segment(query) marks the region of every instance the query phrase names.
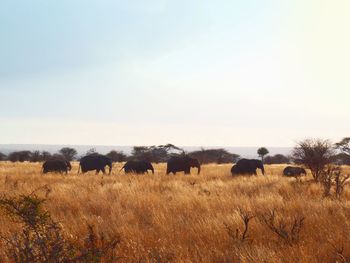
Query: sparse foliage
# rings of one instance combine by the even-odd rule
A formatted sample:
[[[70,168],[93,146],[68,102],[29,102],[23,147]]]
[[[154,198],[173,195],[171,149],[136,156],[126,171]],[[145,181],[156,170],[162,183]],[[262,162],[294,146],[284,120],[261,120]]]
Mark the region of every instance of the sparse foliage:
[[[349,182],[350,176],[350,174],[344,174],[340,166],[332,165],[327,165],[322,171],[320,177],[320,179],[324,189],[324,196],[326,197],[331,195],[331,190],[333,185],[334,187],[334,193],[336,198],[341,198],[341,196],[344,190],[345,185]]]
[[[287,244],[292,245],[298,242],[300,238],[300,233],[303,227],[305,218],[304,216],[298,215],[288,221],[283,218],[277,218],[276,210],[272,210],[265,214],[261,214],[259,218],[261,222],[267,226],[270,230]]]
[[[346,137],[344,138],[339,142],[335,144],[336,148],[340,149],[343,153],[350,155],[350,137]]]
[[[334,152],[332,145],[329,140],[315,139],[308,139],[297,143],[297,146],[294,147],[292,155],[294,162],[305,165],[306,167],[310,169],[312,174],[315,181],[319,181],[319,177],[322,171],[327,164],[331,162]]]
[[[172,153],[174,151],[178,151],[183,152],[183,150],[171,144],[165,144],[167,145],[151,146],[134,146],[132,152],[130,159],[136,160],[140,160],[157,163],[162,162],[166,162],[169,157]]]
[[[91,155],[98,154],[98,151],[97,153],[96,148],[93,148],[89,149],[86,153],[86,155]]]
[[[235,232],[228,224],[224,224],[227,230],[228,234],[234,242],[238,240],[242,242],[243,242],[248,239],[249,235],[248,237],[249,224],[251,220],[256,216],[251,213],[253,212],[243,210],[242,208],[238,208],[237,211],[238,214],[242,220],[244,225],[242,230],[238,228],[236,228]]]
[[[94,231],[92,226],[89,226],[89,234],[84,246],[80,247],[76,245],[65,237],[61,225],[53,220],[48,212],[43,209],[44,199],[38,197],[34,194],[30,194],[12,198],[4,197],[0,198],[0,207],[8,218],[14,224],[18,224],[21,230],[17,232],[12,231],[5,235],[0,233],[0,240],[5,250],[5,254],[11,262],[25,262],[29,263],[33,262],[100,262],[106,256],[110,257],[110,253],[114,251],[121,240],[117,238],[107,241],[103,238],[98,237]]]

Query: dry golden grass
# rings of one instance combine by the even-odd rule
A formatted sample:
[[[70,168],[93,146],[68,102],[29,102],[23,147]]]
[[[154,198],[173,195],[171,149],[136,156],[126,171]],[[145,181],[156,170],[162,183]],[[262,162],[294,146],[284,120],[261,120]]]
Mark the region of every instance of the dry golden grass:
[[[41,164],[17,163],[0,162],[0,191],[9,196],[29,193],[43,186],[37,193],[41,196],[47,197],[46,207],[54,219],[61,222],[67,235],[81,243],[82,236],[86,234],[86,224],[93,224],[98,232],[102,232],[109,236],[119,234],[122,241],[119,248],[120,262],[337,262],[345,262],[350,259],[350,190],[348,185],[341,201],[330,198],[323,198],[322,186],[311,181],[310,175],[299,183],[293,178],[282,178],[283,165],[266,166],[267,175],[232,178],[230,174],[230,165],[205,165],[201,174],[169,176],[165,175],[165,164],[155,165],[156,169],[155,173],[141,176],[119,173],[121,164],[114,165],[114,173],[110,176],[97,176],[93,173],[77,176],[77,163],[74,164],[73,171],[67,175],[53,174],[41,175]],[[299,240],[290,244],[286,243],[261,222],[259,217],[274,209],[277,215],[288,225],[297,216],[305,217]],[[257,216],[250,221],[247,241],[241,242],[230,236],[227,227],[241,231],[244,225],[237,211],[238,207]],[[0,232],[6,232],[9,228],[9,222],[0,216]],[[349,173],[350,167],[343,168]]]

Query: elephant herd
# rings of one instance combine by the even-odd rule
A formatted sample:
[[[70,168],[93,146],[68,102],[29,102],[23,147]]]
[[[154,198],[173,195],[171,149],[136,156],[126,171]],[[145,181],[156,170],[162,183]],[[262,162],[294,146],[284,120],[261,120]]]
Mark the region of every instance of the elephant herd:
[[[109,169],[109,175],[112,171],[112,162],[110,158],[100,154],[92,154],[81,158],[78,173],[85,173],[89,171],[96,171],[97,175],[99,172],[106,173],[106,165]],[[167,165],[166,174],[168,175],[171,173],[175,174],[178,172],[184,172],[184,174],[190,174],[191,168],[197,168],[198,174],[200,174],[201,168],[199,161],[197,159],[186,156],[179,156],[175,157],[172,157],[168,160]],[[257,175],[257,169],[260,169],[263,175],[266,173],[262,161],[254,159],[240,159],[231,169],[232,176],[249,174],[252,175]],[[148,173],[150,170],[154,175],[154,169],[151,163],[146,161],[127,161],[121,169],[120,171],[124,169],[125,173],[132,173],[141,174]],[[48,160],[43,165],[42,169],[43,173],[54,172],[67,173],[72,169],[70,162],[63,160]],[[300,167],[287,166],[283,171],[283,175],[288,176],[297,176],[306,175],[306,170]]]

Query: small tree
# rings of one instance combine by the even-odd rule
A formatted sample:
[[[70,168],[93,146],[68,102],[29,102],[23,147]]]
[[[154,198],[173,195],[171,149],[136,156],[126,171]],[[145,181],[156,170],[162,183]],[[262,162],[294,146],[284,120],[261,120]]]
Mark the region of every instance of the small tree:
[[[344,138],[339,142],[335,144],[336,148],[340,150],[344,153],[350,155],[350,137],[346,137]]]
[[[46,161],[52,158],[52,157],[50,153],[46,151],[42,151],[41,155],[42,157],[42,161]]]
[[[37,151],[33,151],[30,158],[30,162],[40,162],[42,160],[42,156],[40,152],[41,151],[35,150]]]
[[[269,164],[285,164],[290,162],[290,158],[287,156],[285,156],[281,154],[277,154],[273,156],[271,156],[269,155],[264,158],[264,163]]]
[[[195,151],[189,153],[190,156],[199,160],[201,164],[212,163],[216,163],[220,164],[227,163],[233,163],[237,162],[240,157],[239,155],[232,153],[231,153],[226,150],[222,148],[216,149],[206,149],[202,148],[201,150]]]
[[[298,142],[294,148],[292,154],[293,161],[297,163],[305,165],[306,167],[310,169],[312,174],[315,181],[319,181],[320,175],[326,165],[331,162],[332,156],[333,158],[334,152],[331,142],[329,140],[315,139],[306,139],[306,140]]]
[[[17,152],[13,152],[8,155],[8,160],[12,162],[19,162],[30,161],[32,153],[29,151],[19,151]]]
[[[257,154],[260,156],[262,161],[264,161],[264,156],[268,154],[269,152],[267,148],[263,147],[262,147],[257,150]]]
[[[117,151],[113,150],[111,151],[107,154],[105,155],[108,157],[114,162],[122,162],[126,161],[127,157],[128,156],[121,151]]]
[[[75,159],[77,155],[77,151],[73,148],[65,147],[61,149],[60,148],[59,153],[64,156],[67,161],[71,161]]]
[[[0,161],[2,161],[6,160],[6,158],[7,156],[1,152],[0,153]]]
[[[86,155],[94,155],[99,154],[96,150],[96,148],[93,148],[89,149],[86,153]]]

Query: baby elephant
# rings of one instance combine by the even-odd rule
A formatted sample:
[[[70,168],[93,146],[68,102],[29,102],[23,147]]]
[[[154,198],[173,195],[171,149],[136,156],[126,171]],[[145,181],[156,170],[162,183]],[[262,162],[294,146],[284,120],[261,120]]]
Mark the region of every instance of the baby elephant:
[[[151,163],[150,162],[142,161],[129,161],[125,163],[125,164],[121,169],[121,170],[124,169],[125,171],[125,173],[132,173],[141,174],[148,173],[148,170],[151,170],[154,175],[154,169]]]
[[[305,169],[300,167],[287,166],[283,171],[283,175],[286,176],[291,177],[300,176],[304,175],[305,177],[306,175],[307,174]]]
[[[72,168],[70,162],[63,160],[49,160],[45,162],[44,163],[42,167],[43,169],[43,173],[53,172],[57,172],[61,173],[65,172],[67,174]]]

